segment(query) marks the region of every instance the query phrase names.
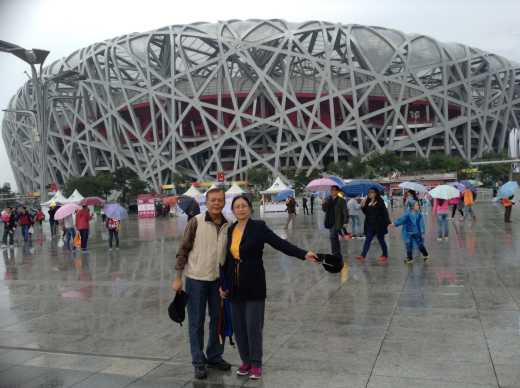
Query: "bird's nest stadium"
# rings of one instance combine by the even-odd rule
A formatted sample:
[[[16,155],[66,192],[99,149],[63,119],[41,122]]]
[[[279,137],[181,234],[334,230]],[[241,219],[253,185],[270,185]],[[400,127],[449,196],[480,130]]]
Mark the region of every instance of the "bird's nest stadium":
[[[520,65],[497,55],[457,43],[442,43],[428,36],[404,33],[388,28],[318,22],[291,23],[281,20],[230,21],[169,26],[149,32],[124,35],[80,49],[43,69],[44,78],[69,69],[82,73],[86,79],[74,85],[50,85],[49,92],[50,103],[47,113],[47,172],[52,182],[62,183],[70,176],[92,175],[127,165],[156,189],[171,181],[173,172],[199,179],[213,178],[221,170],[228,179],[243,179],[249,168],[264,166],[278,175],[290,170],[308,172],[323,168],[330,162],[387,151],[416,154],[425,157],[439,152],[459,155],[471,161],[486,152],[507,150],[508,130],[520,126]],[[27,82],[12,99],[3,120],[2,134],[20,191],[38,190],[40,140],[31,116],[17,111],[34,109],[31,83]],[[61,96],[79,97],[65,100]]]

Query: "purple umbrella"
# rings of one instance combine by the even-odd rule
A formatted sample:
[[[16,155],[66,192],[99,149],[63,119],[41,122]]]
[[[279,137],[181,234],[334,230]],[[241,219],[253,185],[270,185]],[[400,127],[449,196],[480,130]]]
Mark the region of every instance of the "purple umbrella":
[[[128,217],[128,213],[126,209],[119,204],[115,203],[113,203],[105,205],[104,210],[105,215],[109,218],[120,220],[124,219]]]
[[[458,191],[463,192],[465,189],[466,188],[462,183],[458,182],[450,182],[448,185],[456,188]]]

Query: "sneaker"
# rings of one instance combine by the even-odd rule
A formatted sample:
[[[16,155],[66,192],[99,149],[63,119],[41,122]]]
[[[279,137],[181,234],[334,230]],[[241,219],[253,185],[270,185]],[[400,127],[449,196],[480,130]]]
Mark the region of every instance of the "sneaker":
[[[404,261],[405,264],[411,264],[413,263],[413,259],[411,258],[406,258]]]
[[[194,375],[195,379],[202,380],[207,378],[208,374],[207,375],[207,370],[205,366],[199,366],[195,367]]]
[[[360,255],[361,256],[357,256],[356,258],[358,261],[363,262],[365,259],[365,257]]]
[[[381,265],[386,265],[388,262],[388,257],[386,256],[380,256],[378,260]]]
[[[231,369],[231,365],[227,362],[225,360],[221,359],[221,360],[214,362],[209,362],[207,363],[207,367],[213,369],[217,369],[221,371],[228,371]]]
[[[440,236],[438,239],[437,237],[437,241],[440,241],[438,242],[442,241],[442,239]]]
[[[447,241],[450,239],[448,237],[444,237],[444,240]]]
[[[430,257],[429,256],[425,256],[423,259],[425,263],[429,261],[430,259]]]
[[[240,376],[245,376],[249,375],[251,369],[251,365],[246,363],[243,363],[236,372],[237,375]]]
[[[249,378],[253,380],[257,380],[261,379],[262,375],[262,368],[258,368],[252,367],[250,371]]]
[[[112,251],[112,248],[109,248],[108,251]]]

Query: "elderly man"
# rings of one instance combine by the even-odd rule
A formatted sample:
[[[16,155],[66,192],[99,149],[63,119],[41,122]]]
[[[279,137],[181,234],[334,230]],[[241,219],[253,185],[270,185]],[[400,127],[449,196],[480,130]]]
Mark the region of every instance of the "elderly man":
[[[232,367],[222,358],[224,347],[218,339],[217,328],[220,306],[219,283],[219,266],[224,263],[227,243],[227,232],[228,224],[222,213],[225,203],[225,192],[219,188],[209,190],[206,194],[207,211],[192,218],[187,224],[182,241],[177,254],[176,277],[172,285],[173,289],[178,293],[183,287],[182,275],[185,270],[186,291],[188,295],[187,309],[189,325],[189,335],[192,363],[195,369],[195,379],[207,379],[207,367],[227,371]],[[208,343],[204,354],[204,332],[206,309],[208,305],[210,321]]]

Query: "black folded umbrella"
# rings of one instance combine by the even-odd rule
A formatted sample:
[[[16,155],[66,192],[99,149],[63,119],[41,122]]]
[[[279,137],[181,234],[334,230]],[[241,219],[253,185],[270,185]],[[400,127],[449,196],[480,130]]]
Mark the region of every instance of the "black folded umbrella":
[[[193,217],[199,214],[200,214],[200,207],[198,203],[195,199],[188,196],[183,195],[178,197],[177,201],[177,205],[182,211],[188,215],[188,216]]]
[[[182,327],[182,324],[185,319],[185,312],[187,301],[187,293],[181,290],[175,296],[173,300],[170,304],[168,308],[168,315],[173,321],[179,323]]]
[[[342,257],[334,255],[328,254],[319,253],[317,254],[318,258],[318,261],[321,262],[325,270],[331,273],[338,273],[342,270],[344,265]]]

